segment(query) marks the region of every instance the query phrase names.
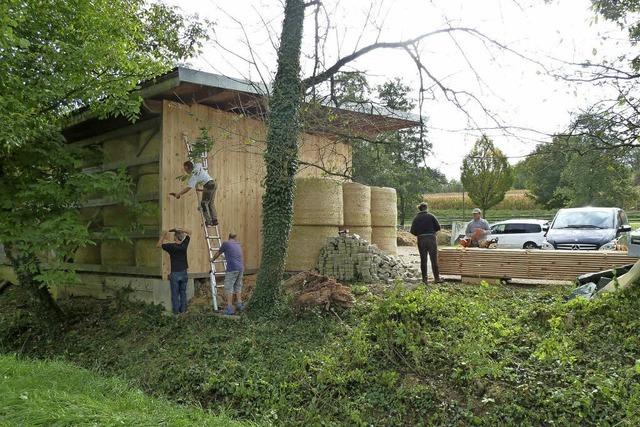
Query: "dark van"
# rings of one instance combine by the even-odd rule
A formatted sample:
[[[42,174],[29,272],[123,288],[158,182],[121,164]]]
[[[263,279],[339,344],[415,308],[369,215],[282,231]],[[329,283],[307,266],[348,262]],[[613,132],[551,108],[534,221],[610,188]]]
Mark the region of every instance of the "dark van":
[[[583,208],[574,208],[560,209],[548,229],[541,249],[574,250],[615,250],[620,243],[626,243],[631,229],[625,212],[621,208],[587,207]]]

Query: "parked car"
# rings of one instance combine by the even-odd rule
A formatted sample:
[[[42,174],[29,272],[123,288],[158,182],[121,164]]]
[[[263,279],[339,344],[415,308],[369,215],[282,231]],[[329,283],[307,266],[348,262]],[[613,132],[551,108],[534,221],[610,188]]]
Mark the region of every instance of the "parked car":
[[[495,223],[490,226],[491,230],[489,238],[497,238],[497,248],[508,249],[535,249],[540,248],[544,240],[544,236],[545,232],[542,227],[549,223],[545,220],[527,219],[514,219]]]
[[[613,207],[587,207],[583,208],[574,208],[560,209],[549,227],[541,249],[576,250],[615,250],[622,245],[628,243],[629,235],[631,228],[624,210]]]

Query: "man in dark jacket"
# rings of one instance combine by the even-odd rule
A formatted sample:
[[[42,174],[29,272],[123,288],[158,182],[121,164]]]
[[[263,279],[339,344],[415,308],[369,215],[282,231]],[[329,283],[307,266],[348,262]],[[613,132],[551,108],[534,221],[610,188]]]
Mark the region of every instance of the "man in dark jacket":
[[[435,216],[428,212],[428,204],[423,202],[418,207],[419,212],[414,219],[411,228],[410,233],[418,237],[417,244],[420,256],[422,277],[425,284],[428,284],[427,255],[430,257],[435,283],[440,283],[438,263],[438,255],[436,234],[441,228],[439,222]]]
[[[190,240],[190,231],[185,229],[172,229],[162,233],[157,243],[157,247],[161,248],[169,254],[170,258],[171,271],[169,275],[170,286],[172,305],[172,310],[174,314],[184,313],[187,308],[187,295],[186,295],[188,279],[188,268],[187,251]],[[174,243],[165,243],[168,238],[170,232],[174,232]]]

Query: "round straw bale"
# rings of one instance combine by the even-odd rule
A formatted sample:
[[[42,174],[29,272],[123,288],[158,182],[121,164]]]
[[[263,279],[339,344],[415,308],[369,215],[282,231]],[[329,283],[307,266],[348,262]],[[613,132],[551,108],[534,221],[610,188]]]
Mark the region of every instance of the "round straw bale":
[[[385,252],[386,254],[396,256],[397,254],[397,231],[395,227],[372,227],[372,243],[376,245],[379,249]]]
[[[396,191],[394,188],[382,187],[371,187],[371,225],[374,227],[395,227],[397,223],[397,200]]]
[[[102,148],[104,155],[104,163],[120,161],[132,158],[136,156],[138,149],[138,134],[134,134],[123,137],[103,142]]]
[[[141,225],[146,226],[158,226],[160,223],[160,216],[159,203],[154,201],[142,203],[141,204],[143,207],[143,211],[138,217],[136,222]]]
[[[372,236],[372,227],[368,226],[353,226],[345,225],[344,228],[348,229],[350,234],[356,234],[360,236],[360,238],[368,241],[371,242]]]
[[[159,174],[147,174],[139,176],[137,183],[137,187],[136,194],[140,195],[141,194],[155,193],[159,191]]]
[[[98,226],[102,225],[102,215],[101,211],[99,207],[87,207],[85,208],[81,208],[78,210],[78,214],[80,221],[91,226]]]
[[[141,267],[161,267],[162,251],[156,247],[156,243],[157,239],[152,239],[147,238],[143,239],[137,239],[135,242],[135,265]]]
[[[104,240],[101,245],[101,263],[105,266],[135,266],[135,257],[134,244],[132,243],[114,240]]]
[[[294,205],[294,212],[293,225],[333,225],[337,226],[343,224],[343,202],[342,187],[340,183],[334,180],[319,178],[298,178],[296,181],[296,187]]]
[[[101,247],[100,243],[96,243],[96,245],[88,245],[83,247],[79,247],[75,253],[74,258],[75,263],[80,264],[101,264]]]
[[[139,154],[140,152],[140,157],[147,156],[158,155],[160,152],[161,143],[162,139],[162,133],[157,131],[156,129],[151,129],[141,133],[139,138],[138,149]]]
[[[133,221],[133,215],[126,206],[119,204],[117,205],[111,205],[103,207],[103,224],[105,227],[122,226],[126,226],[130,225]]]
[[[371,188],[359,183],[342,183],[343,199],[344,223],[353,226],[371,226]]]
[[[287,258],[286,257],[285,267],[287,271],[303,271],[315,268],[316,267],[321,248],[327,244],[327,237],[338,236],[338,226],[311,226],[303,225],[301,226],[293,226],[290,237]]]
[[[155,163],[151,163],[140,165],[136,168],[135,174],[139,177],[144,175],[153,174],[159,174],[159,163],[157,162],[153,162]]]

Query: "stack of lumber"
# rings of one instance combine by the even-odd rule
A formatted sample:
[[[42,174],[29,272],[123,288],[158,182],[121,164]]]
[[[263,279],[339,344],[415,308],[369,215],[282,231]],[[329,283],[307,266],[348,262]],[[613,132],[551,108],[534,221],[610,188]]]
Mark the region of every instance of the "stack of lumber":
[[[470,278],[530,279],[545,280],[574,280],[581,274],[605,270],[636,262],[638,258],[630,257],[624,252],[602,251],[553,251],[508,249],[444,248],[439,250],[439,259],[440,275],[452,275]]]

